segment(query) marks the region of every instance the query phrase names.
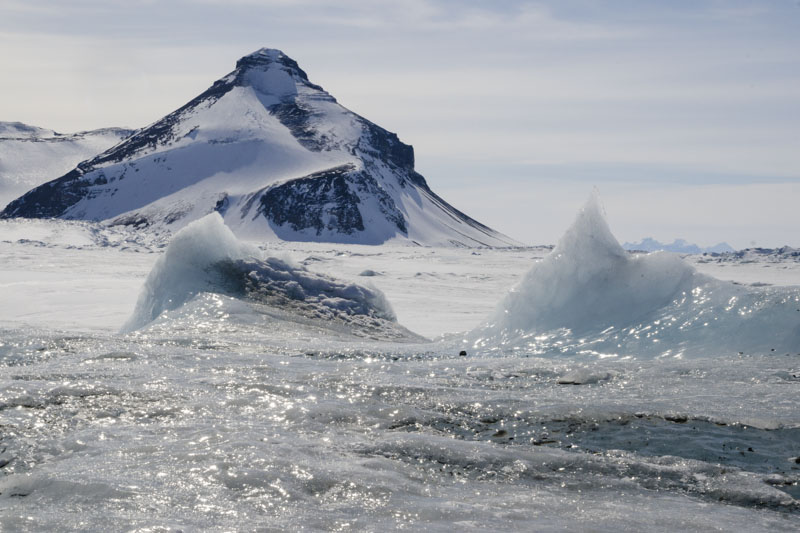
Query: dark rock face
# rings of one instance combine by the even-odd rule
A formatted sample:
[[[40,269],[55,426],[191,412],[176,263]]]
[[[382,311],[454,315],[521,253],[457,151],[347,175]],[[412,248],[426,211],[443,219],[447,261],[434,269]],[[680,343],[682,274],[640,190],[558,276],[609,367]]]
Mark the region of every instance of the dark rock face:
[[[378,156],[401,169],[412,172],[414,167],[414,152],[412,146],[402,143],[396,135],[362,118],[365,127],[366,133],[359,144],[359,148],[374,156]]]
[[[304,106],[295,101],[290,101],[277,104],[270,107],[270,111],[283,125],[287,127],[300,144],[309,150],[318,152],[326,149],[330,149],[330,140],[324,134],[320,134],[310,123],[310,120],[313,116],[313,111],[306,106]]]
[[[401,232],[406,233],[405,219],[396,207],[392,199],[369,174],[363,171],[357,171],[353,165],[343,165],[284,183],[267,189],[261,196],[258,211],[268,219],[279,225],[287,224],[295,231],[314,230],[318,236],[325,230],[349,235],[365,230],[364,221],[359,206],[362,202],[361,195],[376,197],[383,214],[393,222]]]
[[[268,189],[260,199],[260,212],[269,219],[279,225],[287,223],[296,231],[312,228],[319,234],[324,230],[344,229],[347,234],[356,231],[363,231],[364,225],[358,206],[359,198],[351,192],[346,181],[347,174],[353,167],[343,166],[290,181],[286,184]]]
[[[88,188],[91,184],[82,179],[83,172],[78,168],[58,179],[44,184],[33,189],[21,197],[8,204],[0,214],[0,218],[13,218],[17,217],[36,218],[54,218],[59,216],[69,207],[83,198]]]

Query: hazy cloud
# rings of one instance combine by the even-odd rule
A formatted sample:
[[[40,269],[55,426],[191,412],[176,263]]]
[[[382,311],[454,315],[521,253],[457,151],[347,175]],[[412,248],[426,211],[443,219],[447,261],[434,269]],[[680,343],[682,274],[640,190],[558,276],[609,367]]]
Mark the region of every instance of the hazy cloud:
[[[4,79],[0,120],[18,120],[66,132],[110,125],[143,126],[174,110],[232,69],[237,58],[262,46],[278,47],[299,61],[309,75],[348,107],[391,130],[416,147],[418,163],[436,189],[467,200],[472,195],[486,203],[480,182],[498,184],[497,199],[503,196],[500,186],[516,187],[511,197],[576,194],[575,207],[584,199],[572,189],[609,184],[607,203],[632,213],[615,195],[625,195],[621,183],[637,184],[643,195],[659,183],[671,187],[731,185],[717,207],[721,214],[748,182],[763,188],[753,198],[763,199],[776,190],[763,185],[800,180],[800,35],[800,7],[794,1],[682,0],[667,2],[563,0],[545,1],[411,0],[407,2],[344,0],[334,3],[317,0],[36,1],[6,0],[0,7],[0,71]],[[483,219],[519,238],[528,222],[509,223],[503,206]],[[777,213],[776,205],[749,204],[751,209],[800,228],[800,215]],[[725,224],[733,235],[719,235],[719,240],[736,240],[737,229]],[[753,223],[767,231],[766,221],[754,216]],[[664,240],[693,235],[653,235]],[[694,195],[713,203],[712,193]],[[779,190],[797,202],[800,194]],[[699,214],[688,223],[704,224]]]

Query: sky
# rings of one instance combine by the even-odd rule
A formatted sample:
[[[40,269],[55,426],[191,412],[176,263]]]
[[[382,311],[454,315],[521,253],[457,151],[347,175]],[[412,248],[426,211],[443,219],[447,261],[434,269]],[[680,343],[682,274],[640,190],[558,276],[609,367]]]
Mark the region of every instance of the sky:
[[[70,0],[0,0],[0,120],[23,122],[67,133],[107,126],[144,127],[184,104],[231,70],[238,58],[262,47],[280,48],[346,107],[393,132],[415,148],[416,166],[434,191],[471,216],[524,243],[555,243],[596,186],[613,231],[621,242],[651,237],[668,243],[679,237],[706,247],[725,240],[736,248],[800,244],[800,0],[494,0],[337,0]]]

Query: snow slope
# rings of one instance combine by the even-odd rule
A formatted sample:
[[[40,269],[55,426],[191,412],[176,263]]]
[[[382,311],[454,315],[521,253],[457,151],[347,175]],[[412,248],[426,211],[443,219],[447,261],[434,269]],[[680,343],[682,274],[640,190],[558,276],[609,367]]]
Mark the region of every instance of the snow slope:
[[[238,236],[256,240],[285,240],[377,244],[393,241],[431,245],[466,246],[505,246],[517,243],[464,215],[432,192],[422,176],[415,172],[413,148],[401,142],[397,136],[340,106],[332,96],[311,82],[295,61],[276,49],[261,49],[237,61],[236,69],[181,108],[139,132],[117,146],[80,165],[62,177],[40,187],[11,203],[0,216],[95,220],[146,228],[175,230],[216,210]]]
[[[121,128],[109,128],[69,134],[62,134],[46,129],[15,122],[0,122],[0,207],[4,207],[12,200],[30,190],[67,172],[81,162],[106,150],[130,135],[134,131]]]

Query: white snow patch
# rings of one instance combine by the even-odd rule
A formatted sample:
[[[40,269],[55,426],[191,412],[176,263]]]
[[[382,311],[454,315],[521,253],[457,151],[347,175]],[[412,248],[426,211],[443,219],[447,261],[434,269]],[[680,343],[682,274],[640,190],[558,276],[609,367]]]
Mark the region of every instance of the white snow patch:
[[[250,69],[245,74],[245,81],[256,90],[265,95],[275,97],[276,101],[270,103],[277,103],[279,100],[297,95],[297,87],[296,82],[290,73],[284,69],[280,68],[279,65],[274,64],[266,69]]]

